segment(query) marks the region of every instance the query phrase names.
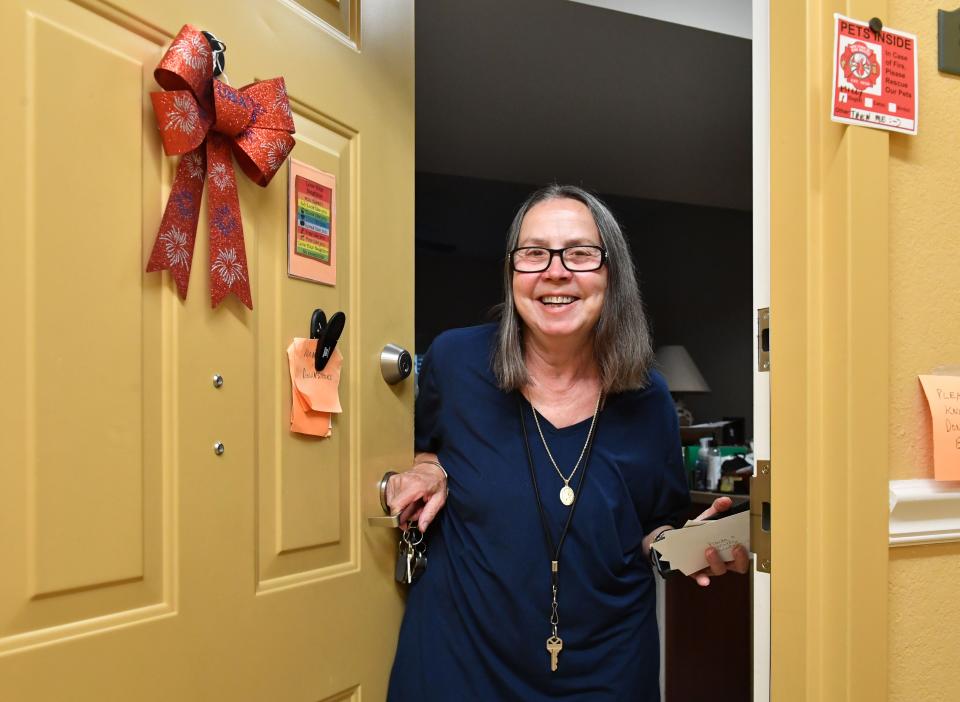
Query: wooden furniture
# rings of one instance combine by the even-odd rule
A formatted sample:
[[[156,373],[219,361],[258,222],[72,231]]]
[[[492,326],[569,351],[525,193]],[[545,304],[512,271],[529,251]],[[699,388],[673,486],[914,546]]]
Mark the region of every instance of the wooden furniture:
[[[752,606],[749,576],[731,573],[713,580],[705,589],[688,577],[679,576],[665,580],[665,702],[749,702],[752,698]],[[694,490],[688,519],[695,517],[721,494]],[[741,495],[728,495],[738,503],[748,497]]]

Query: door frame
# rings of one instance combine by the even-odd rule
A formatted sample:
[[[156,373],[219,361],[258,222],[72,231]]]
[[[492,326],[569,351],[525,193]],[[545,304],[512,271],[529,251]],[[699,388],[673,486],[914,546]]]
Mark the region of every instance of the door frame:
[[[880,130],[839,125],[829,121],[834,11],[865,18],[886,16],[887,3],[879,0],[851,0],[841,3],[770,3],[770,84],[771,463],[773,512],[772,567],[776,580],[771,593],[771,691],[773,700],[887,699],[888,430],[889,304],[888,281],[888,191],[889,133]]]
[[[752,187],[753,329],[756,334],[758,319],[757,310],[770,307],[770,0],[752,0],[752,152],[753,174]],[[771,698],[770,673],[771,654],[770,637],[771,624],[770,603],[771,575],[757,570],[756,558],[751,564],[751,608],[753,688],[752,702],[768,702]],[[770,460],[770,372],[758,372],[758,345],[752,340],[754,452],[756,460]],[[656,582],[657,596],[657,617],[660,630],[660,689],[662,698],[666,700],[665,681],[665,588],[663,580],[658,578]]]
[[[752,246],[753,270],[753,333],[758,335],[759,311],[770,306],[770,0],[752,0],[752,90],[753,228]],[[770,606],[771,574],[757,570],[758,558],[753,558],[751,565],[751,603],[753,702],[769,702],[770,698],[771,624]],[[753,453],[757,461],[770,459],[770,371],[759,371],[758,344],[755,338],[752,344],[753,374]]]

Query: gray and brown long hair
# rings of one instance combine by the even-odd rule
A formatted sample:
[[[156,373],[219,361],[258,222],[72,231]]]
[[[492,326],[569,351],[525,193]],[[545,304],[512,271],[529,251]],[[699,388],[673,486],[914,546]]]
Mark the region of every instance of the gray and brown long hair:
[[[648,384],[653,355],[651,339],[628,243],[612,213],[597,197],[576,186],[553,184],[535,191],[520,207],[509,229],[507,239],[507,254],[504,264],[504,302],[501,310],[497,344],[493,359],[493,369],[499,385],[505,391],[520,389],[530,381],[524,361],[522,341],[523,323],[518,314],[513,294],[513,275],[508,254],[517,246],[523,220],[530,209],[542,201],[567,198],[579,201],[589,209],[597,226],[601,241],[607,252],[608,284],[602,309],[594,335],[594,354],[599,367],[601,384],[606,395],[631,389],[642,388]]]

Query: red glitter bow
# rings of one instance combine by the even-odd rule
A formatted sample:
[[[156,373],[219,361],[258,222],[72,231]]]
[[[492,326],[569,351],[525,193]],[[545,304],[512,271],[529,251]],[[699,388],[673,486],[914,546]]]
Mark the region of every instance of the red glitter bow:
[[[170,270],[181,298],[186,298],[204,182],[208,179],[207,209],[210,238],[210,290],[212,307],[216,307],[231,291],[251,310],[252,303],[232,152],[244,173],[259,186],[266,186],[292,150],[294,127],[283,77],[258,82],[236,89],[213,77],[213,55],[206,37],[192,25],[184,25],[154,72],[156,81],[165,91],[150,93],[166,155],[182,155],[146,271]]]

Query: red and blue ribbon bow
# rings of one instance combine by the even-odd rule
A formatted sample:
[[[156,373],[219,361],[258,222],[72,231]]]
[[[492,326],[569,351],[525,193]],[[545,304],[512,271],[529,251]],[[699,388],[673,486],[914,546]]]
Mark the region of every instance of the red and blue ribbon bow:
[[[181,298],[186,298],[203,190],[207,181],[207,210],[210,238],[209,259],[211,303],[214,308],[231,292],[249,308],[253,309],[232,153],[244,174],[257,184],[265,187],[287,158],[294,145],[294,125],[282,76],[235,89],[213,76],[213,52],[201,30],[185,24],[153,73],[157,82],[165,91],[150,93],[166,155],[182,155],[146,271],[170,270]]]

